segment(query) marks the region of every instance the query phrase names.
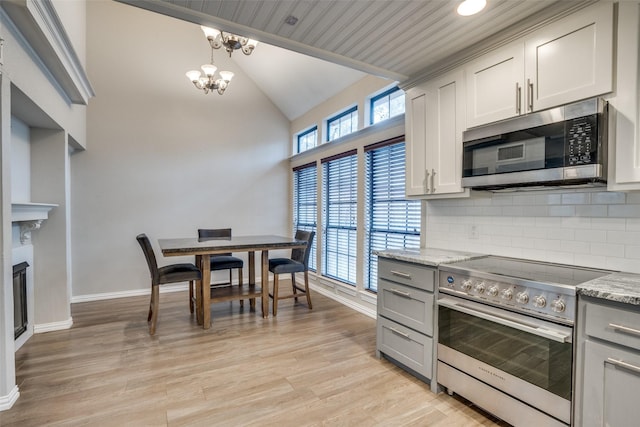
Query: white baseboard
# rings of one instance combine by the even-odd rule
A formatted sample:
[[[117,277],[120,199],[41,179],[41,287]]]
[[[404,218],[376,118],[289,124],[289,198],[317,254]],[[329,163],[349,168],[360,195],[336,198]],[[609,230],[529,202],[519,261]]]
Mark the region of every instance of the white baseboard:
[[[71,297],[71,303],[75,303],[95,301],[105,300],[137,296],[150,295],[150,288],[146,288],[144,289],[131,290],[125,291],[104,293],[75,296]],[[160,288],[160,293],[166,293],[171,292],[184,291],[188,289],[188,284],[178,284],[176,285],[162,285]]]
[[[74,322],[71,317],[64,321],[54,322],[42,324],[38,324],[34,325],[34,333],[41,333],[53,331],[63,330],[71,328]]]
[[[371,309],[360,304],[350,299],[346,298],[319,285],[313,284],[315,283],[310,283],[310,287],[313,291],[323,295],[340,303],[359,312],[368,316],[374,319],[377,317],[376,310]]]
[[[0,396],[0,411],[4,411],[10,409],[17,400],[20,394],[19,390],[17,385],[15,385],[8,395]]]

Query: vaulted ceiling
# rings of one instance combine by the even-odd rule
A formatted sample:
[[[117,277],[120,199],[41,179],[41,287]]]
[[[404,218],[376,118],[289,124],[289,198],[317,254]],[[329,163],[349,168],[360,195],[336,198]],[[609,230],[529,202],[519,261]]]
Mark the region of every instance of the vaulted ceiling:
[[[568,13],[595,1],[589,0],[488,0],[486,9],[474,16],[464,17],[457,15],[456,8],[461,0],[117,0],[122,2],[180,19],[251,37],[265,43],[371,74],[406,83],[419,80],[445,66],[476,51],[480,42],[501,42],[541,22]],[[310,80],[315,75],[308,69],[300,76]],[[287,24],[287,18],[293,16],[298,20],[294,25]]]

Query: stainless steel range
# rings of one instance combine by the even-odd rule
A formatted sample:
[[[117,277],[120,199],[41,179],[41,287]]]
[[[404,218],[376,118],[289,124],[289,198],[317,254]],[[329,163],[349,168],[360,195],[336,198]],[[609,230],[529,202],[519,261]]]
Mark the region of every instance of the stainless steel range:
[[[462,262],[442,265],[439,269],[438,328],[438,356],[437,381],[452,393],[456,393],[515,426],[565,426],[571,423],[572,380],[573,372],[573,327],[576,314],[576,285],[610,273],[609,271],[499,257],[490,256]]]

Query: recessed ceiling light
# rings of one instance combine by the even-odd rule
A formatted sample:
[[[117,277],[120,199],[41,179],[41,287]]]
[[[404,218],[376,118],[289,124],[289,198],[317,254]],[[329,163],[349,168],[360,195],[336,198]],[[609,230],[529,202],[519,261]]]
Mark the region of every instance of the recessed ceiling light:
[[[464,16],[469,16],[477,13],[484,9],[486,5],[486,0],[465,0],[457,7],[457,14]]]
[[[292,15],[290,15],[285,19],[285,23],[289,25],[294,25],[298,22],[298,18]]]

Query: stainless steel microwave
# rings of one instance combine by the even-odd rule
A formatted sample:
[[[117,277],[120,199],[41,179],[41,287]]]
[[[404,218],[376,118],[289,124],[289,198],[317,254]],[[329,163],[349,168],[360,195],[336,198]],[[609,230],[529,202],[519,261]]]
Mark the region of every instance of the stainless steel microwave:
[[[588,185],[601,185],[606,182],[607,124],[608,103],[600,98],[593,98],[587,100],[506,120],[466,131],[463,136],[463,167],[462,186],[470,188],[492,190],[516,187]]]

